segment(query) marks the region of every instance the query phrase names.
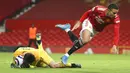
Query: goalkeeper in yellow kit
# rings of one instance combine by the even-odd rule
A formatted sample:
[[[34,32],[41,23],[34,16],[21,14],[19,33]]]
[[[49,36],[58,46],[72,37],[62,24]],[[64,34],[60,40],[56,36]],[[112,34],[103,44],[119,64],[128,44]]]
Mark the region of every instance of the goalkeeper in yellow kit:
[[[28,68],[43,67],[58,68],[81,68],[81,65],[80,64],[70,63],[69,63],[65,65],[61,62],[55,62],[44,50],[42,46],[41,38],[41,34],[37,34],[36,37],[38,48],[38,49],[33,48],[29,47],[18,47],[16,51],[14,52],[13,57],[13,61],[10,66],[12,67],[10,68]]]

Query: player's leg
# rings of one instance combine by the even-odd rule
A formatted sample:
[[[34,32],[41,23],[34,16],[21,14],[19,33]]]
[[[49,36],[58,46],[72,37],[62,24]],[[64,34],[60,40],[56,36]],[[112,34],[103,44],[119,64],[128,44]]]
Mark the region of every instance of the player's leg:
[[[28,47],[30,47],[32,43],[32,39],[29,39],[29,42]]]
[[[88,42],[90,41],[91,34],[93,33],[93,29],[92,25],[87,18],[83,23],[82,25],[82,29],[80,33],[80,39],[77,39],[77,38],[72,41],[74,41],[74,45],[72,47],[62,58],[62,62],[65,64],[66,64],[69,57],[72,53],[79,49]],[[74,34],[70,31],[70,27],[69,29],[67,28],[68,24],[64,25],[60,25],[56,26],[66,31],[67,33],[68,31],[68,34],[71,38],[70,37],[71,41],[73,37],[74,39]],[[70,36],[71,35],[73,36]]]
[[[41,38],[41,33],[37,33],[39,34],[36,34],[36,41],[38,46],[38,50],[37,48],[40,58],[41,57],[40,59],[42,60],[36,65],[41,66],[45,66],[45,64],[50,67],[53,67],[53,65],[55,62],[54,61],[47,53],[43,48]]]
[[[81,64],[71,63],[64,64],[61,62],[56,63],[58,62],[51,62],[50,65],[52,68],[81,68]]]
[[[65,65],[61,62],[60,63],[56,63],[44,50],[42,46],[41,37],[41,35],[37,35],[36,40],[37,40],[38,48],[40,55],[42,59],[40,63],[39,62],[38,66],[44,66],[45,68],[45,64],[51,67],[52,68],[59,68],[68,67],[77,68],[81,68],[81,65],[79,64],[71,63],[73,64],[69,63]]]
[[[40,49],[42,50],[38,49],[39,50],[41,50],[39,52],[41,53],[39,54],[41,58],[41,62],[43,62],[50,67],[53,67],[55,62],[48,54],[44,49]],[[40,47],[40,46],[39,45],[39,47]]]
[[[37,49],[38,47],[37,42],[35,38],[34,40],[34,44],[36,47]]]
[[[70,63],[65,64],[65,66],[62,62],[56,63],[44,50],[43,53],[41,55],[42,61],[40,62],[44,62],[40,64],[41,67],[44,63],[45,64],[52,68],[81,68],[81,65],[80,64]]]
[[[70,38],[73,43],[75,43],[78,39],[78,38],[72,31],[68,31],[69,38]]]
[[[62,24],[58,24],[54,27],[62,28],[61,29],[66,31],[68,33],[69,37],[73,43],[74,42],[79,39],[78,38],[70,29],[71,25],[70,24],[60,25]]]
[[[82,31],[82,35],[80,39],[76,40],[72,48],[68,51],[68,55],[70,55],[74,52],[79,49],[90,41],[91,33],[91,32],[86,29]]]
[[[62,58],[63,63],[66,64],[69,54],[70,56],[74,51],[78,50],[75,48],[79,48],[83,46],[82,40],[80,39],[78,39],[78,37],[74,35],[72,31],[70,29],[71,25],[70,27],[70,24],[60,25],[62,24],[58,24],[54,27],[62,28],[61,29],[66,31],[68,34],[71,40],[74,44],[74,46],[68,51],[69,52],[65,54]]]
[[[81,64],[71,63],[64,64],[60,62],[60,64],[59,62],[60,67],[65,68],[81,68]]]
[[[76,40],[74,44],[70,50],[62,57],[62,61],[65,65],[66,64],[68,59],[70,55],[82,47],[90,41],[91,33],[91,32],[86,29],[82,31],[82,35],[80,39]]]
[[[36,66],[37,67],[48,68],[49,66],[42,61],[39,61]]]

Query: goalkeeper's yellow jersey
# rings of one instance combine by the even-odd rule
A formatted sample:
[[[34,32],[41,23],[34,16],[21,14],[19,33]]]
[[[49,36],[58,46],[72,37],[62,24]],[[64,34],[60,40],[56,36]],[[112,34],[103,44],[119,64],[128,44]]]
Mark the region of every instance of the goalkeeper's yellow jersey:
[[[20,55],[24,55],[26,53],[32,53],[35,57],[36,60],[35,61],[33,64],[36,65],[36,63],[40,60],[40,56],[38,52],[39,52],[37,49],[29,47],[19,47],[14,53],[14,57],[16,57]]]
[[[37,66],[43,66],[41,67],[48,65],[50,65],[51,62],[54,62],[54,60],[47,54],[43,48],[41,40],[41,35],[39,34],[38,33],[36,38],[38,42],[39,40],[39,44],[37,41],[38,48],[39,49],[37,49],[30,47],[19,47],[14,53],[14,57],[16,57],[20,55],[24,55],[26,53],[32,53],[35,57],[36,60],[30,65]]]
[[[42,47],[42,45],[40,46],[41,45],[37,46],[42,49],[37,49],[30,47],[19,47],[14,53],[14,57],[16,57],[20,55],[24,55],[26,53],[32,53],[35,57],[36,60],[30,65],[36,66],[40,66],[41,67],[42,66],[43,67],[50,64],[53,60],[54,61],[44,50]]]

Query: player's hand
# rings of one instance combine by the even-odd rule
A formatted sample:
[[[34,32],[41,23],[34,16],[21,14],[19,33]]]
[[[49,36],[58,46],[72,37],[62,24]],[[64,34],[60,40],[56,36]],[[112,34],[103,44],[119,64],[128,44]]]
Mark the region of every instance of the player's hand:
[[[80,27],[81,23],[79,20],[74,26],[72,29],[72,31],[73,31],[78,28]]]
[[[119,54],[119,53],[118,49],[116,45],[113,45],[112,50],[111,48],[111,53],[114,54]]]
[[[96,20],[99,24],[103,24],[104,22],[100,17],[96,16],[95,18]]]
[[[17,66],[13,63],[11,63],[10,66],[12,68],[17,68]]]

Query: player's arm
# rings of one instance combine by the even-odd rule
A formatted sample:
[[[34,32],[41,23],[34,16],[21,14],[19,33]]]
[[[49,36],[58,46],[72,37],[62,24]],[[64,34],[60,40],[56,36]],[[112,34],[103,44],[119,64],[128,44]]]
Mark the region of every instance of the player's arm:
[[[114,45],[118,45],[119,39],[119,24],[115,24],[114,27]]]
[[[81,17],[79,21],[82,23],[89,15],[92,11],[93,10],[89,10],[85,12]]]
[[[114,38],[112,50],[114,50],[114,53],[117,54],[118,54],[117,46],[119,41],[119,31],[120,25],[120,21],[119,17],[117,17],[114,22],[115,22],[114,27]]]
[[[98,6],[96,6],[91,9],[85,12],[81,17],[79,21],[77,21],[77,22],[72,29],[72,31],[78,28],[79,26],[80,28],[80,26],[84,20],[93,14],[96,14],[94,15],[98,17],[98,13],[100,10]],[[100,20],[101,22],[101,19],[97,19]]]
[[[114,23],[114,45],[118,45],[119,37],[119,32],[120,24],[120,20],[119,16],[116,16],[115,20],[114,21],[115,25]]]

